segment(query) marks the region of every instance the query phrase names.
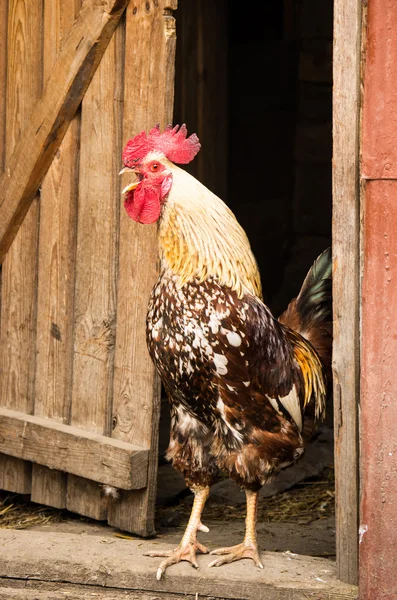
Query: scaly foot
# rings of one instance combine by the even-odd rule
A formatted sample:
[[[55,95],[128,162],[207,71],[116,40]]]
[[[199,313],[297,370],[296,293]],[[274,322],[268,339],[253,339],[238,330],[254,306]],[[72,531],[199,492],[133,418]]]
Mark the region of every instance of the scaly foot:
[[[259,556],[257,545],[252,543],[243,542],[235,546],[219,548],[209,553],[212,555],[223,555],[223,557],[213,561],[207,566],[211,567],[216,566],[216,567],[246,558],[249,558],[253,560],[256,566],[262,569],[263,565]]]
[[[161,562],[156,574],[157,580],[160,580],[168,567],[183,561],[189,561],[195,569],[199,568],[196,558],[196,552],[208,553],[208,549],[197,541],[197,531],[209,532],[209,528],[201,523],[201,514],[206,500],[209,494],[209,486],[200,488],[192,488],[195,495],[192,510],[189,521],[181,541],[178,547],[171,551],[154,551],[145,553],[146,556],[157,557],[165,557],[165,560]]]
[[[199,543],[195,538],[186,542],[182,541],[176,549],[169,551],[153,551],[145,553],[145,556],[156,557],[167,557],[160,564],[156,574],[156,579],[160,580],[168,567],[179,562],[184,561],[190,562],[194,568],[198,569],[199,567],[196,558],[196,552],[204,553],[208,553],[208,549],[203,545]]]

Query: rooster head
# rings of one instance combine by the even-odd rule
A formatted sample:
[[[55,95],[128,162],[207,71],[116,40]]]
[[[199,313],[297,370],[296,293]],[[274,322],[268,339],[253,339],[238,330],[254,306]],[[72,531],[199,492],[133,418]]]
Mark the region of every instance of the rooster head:
[[[137,222],[150,225],[159,219],[162,207],[171,189],[173,180],[172,169],[172,163],[187,164],[193,159],[200,149],[200,143],[197,136],[193,134],[187,137],[187,130],[185,125],[172,127],[172,125],[167,126],[162,133],[158,125],[147,134],[143,131],[127,142],[122,155],[124,166],[120,173],[129,172],[135,174],[135,180],[126,186],[122,192],[125,196],[124,204],[128,215]]]

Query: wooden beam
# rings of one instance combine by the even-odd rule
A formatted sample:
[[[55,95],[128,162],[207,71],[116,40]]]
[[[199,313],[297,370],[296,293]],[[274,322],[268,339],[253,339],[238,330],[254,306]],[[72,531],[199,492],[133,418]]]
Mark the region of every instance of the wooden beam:
[[[7,71],[7,27],[8,21],[7,16],[8,6],[6,2],[0,2],[0,173],[4,172],[5,156],[6,119],[6,93]]]
[[[396,369],[397,341],[395,317],[397,309],[397,297],[395,283],[397,272],[397,246],[395,233],[397,225],[397,209],[396,204],[397,180],[376,179],[367,182],[365,196],[364,249],[363,299],[362,310],[362,354],[360,420],[360,457],[362,484],[360,519],[359,571],[360,591],[359,600],[386,600],[397,597],[396,557],[397,537],[397,515],[396,511],[397,485],[397,434],[396,430],[397,414],[397,376]],[[378,4],[376,17],[380,23],[385,14],[385,9]],[[377,86],[375,99],[369,100],[379,103],[387,94],[380,93]],[[391,33],[385,31],[384,42]],[[379,154],[379,167],[384,155]],[[390,7],[390,16],[394,12]]]
[[[143,226],[133,222],[122,207],[120,218],[120,234],[117,315],[115,347],[113,412],[115,425],[112,436],[150,449],[148,476],[148,487],[142,491],[123,495],[118,502],[109,504],[108,524],[145,536],[152,535],[154,531],[154,509],[156,492],[157,468],[158,427],[160,412],[160,381],[147,351],[145,329],[147,305],[151,290],[157,278],[156,261],[158,252],[156,228]],[[162,127],[172,121],[174,82],[174,65],[176,40],[175,23],[172,11],[176,9],[176,0],[160,0],[156,3],[140,0],[131,3],[126,12],[126,46],[125,50],[123,143],[140,131],[147,130],[158,121]]]
[[[2,275],[0,329],[0,392],[1,404],[7,408],[28,413],[33,412],[36,347],[36,309],[37,305],[36,286],[38,257],[37,252],[39,213],[39,199],[36,195],[2,265]],[[29,121],[32,112],[42,93],[42,40],[43,0],[8,0],[6,17],[7,27],[6,63],[5,150],[5,165],[14,152],[16,145]],[[31,492],[31,464],[2,454],[0,458],[0,488],[14,493],[27,494]]]
[[[76,257],[78,174],[80,139],[80,115],[78,110],[41,185],[38,247],[36,365],[34,397],[34,414],[69,424],[71,398],[73,335],[74,314],[73,310]],[[56,59],[66,41],[81,8],[79,0],[52,0],[44,3],[43,38],[44,42],[43,63],[44,83],[50,76]],[[66,473],[35,464],[32,468],[31,501],[58,508],[66,508]]]
[[[359,574],[360,587],[359,600],[386,600],[397,597],[396,557],[397,527],[396,499],[397,495],[397,402],[397,374],[396,370],[397,336],[396,318],[397,304],[396,284],[397,270],[397,240],[396,236],[397,218],[397,150],[395,141],[397,122],[397,15],[394,3],[372,0],[368,4],[365,72],[364,85],[362,145],[362,176],[364,180],[362,318],[361,346],[362,350],[360,414],[360,469],[362,486],[360,512]]]
[[[72,351],[72,378],[70,402],[70,424],[105,435],[111,435],[112,428],[113,372],[117,292],[117,271],[120,199],[119,159],[122,149],[123,88],[124,68],[124,42],[125,24],[122,18],[95,74],[82,102],[81,117],[77,212],[76,253],[73,318],[74,328]],[[95,482],[68,475],[66,509],[99,520],[105,520],[107,516],[107,507]],[[148,448],[149,444],[138,444]]]
[[[59,146],[92,78],[117,24],[129,0],[110,0],[106,2],[90,1],[86,0],[65,44],[60,53],[49,78],[42,97],[37,103],[30,120],[16,146],[0,182],[0,262],[3,260],[22,222],[44,176]]]
[[[43,418],[7,409],[0,407],[0,452],[49,467],[48,468],[61,470],[108,485],[127,490],[144,488],[147,482],[148,450],[132,444]]]
[[[337,502],[336,519],[337,574],[341,580],[353,584],[357,583],[358,559],[358,505],[359,495],[358,472],[358,427],[359,371],[360,249],[360,193],[359,170],[361,21],[362,0],[335,0],[334,9],[333,165],[333,277],[334,333],[333,357],[336,495]]]

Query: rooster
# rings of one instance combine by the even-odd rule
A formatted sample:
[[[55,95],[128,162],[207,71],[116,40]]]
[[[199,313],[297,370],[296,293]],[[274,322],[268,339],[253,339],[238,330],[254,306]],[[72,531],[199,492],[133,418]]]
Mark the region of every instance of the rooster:
[[[187,137],[186,126],[182,125],[160,131],[158,126],[131,139],[124,148],[122,173],[130,172],[134,179],[123,189],[125,210],[134,221],[144,224],[157,223],[160,261],[160,274],[150,297],[147,315],[147,342],[150,355],[159,373],[170,402],[171,431],[167,457],[184,477],[194,494],[191,516],[179,546],[172,551],[148,553],[164,558],[156,572],[159,580],[168,567],[183,560],[198,568],[196,553],[207,553],[208,549],[197,540],[197,531],[209,531],[201,522],[201,515],[212,485],[220,472],[226,473],[244,489],[246,494],[246,532],[243,542],[233,547],[217,549],[210,553],[219,556],[208,565],[215,566],[250,557],[259,568],[263,568],[257,545],[256,518],[259,489],[282,469],[294,463],[303,453],[317,423],[324,419],[326,400],[326,368],[330,362],[331,332],[330,251],[323,253],[312,266],[299,294],[278,321],[263,302],[259,272],[246,235],[229,208],[200,182],[175,164],[189,163],[201,148],[196,134]]]

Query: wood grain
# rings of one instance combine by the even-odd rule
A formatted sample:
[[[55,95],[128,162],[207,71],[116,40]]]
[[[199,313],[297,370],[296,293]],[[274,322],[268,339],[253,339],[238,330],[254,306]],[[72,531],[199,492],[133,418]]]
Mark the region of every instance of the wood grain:
[[[396,558],[397,536],[397,514],[395,508],[395,500],[397,496],[397,438],[395,425],[397,421],[397,405],[395,401],[397,390],[396,360],[397,342],[395,316],[397,309],[397,298],[395,282],[397,271],[396,237],[397,217],[396,203],[397,181],[386,179],[367,181],[365,193],[364,246],[364,267],[362,293],[362,355],[360,421],[360,456],[362,489],[360,511],[359,578],[360,583],[359,600],[386,600],[397,597]],[[376,92],[376,102],[385,101],[377,106],[387,111],[393,101],[387,85],[379,93],[379,87],[373,88],[376,79],[366,74],[365,99],[369,101],[370,94]],[[385,14],[378,6],[369,7],[369,29],[375,26],[372,17],[381,23]],[[381,58],[378,45],[374,57],[372,48],[368,59],[375,61]],[[385,155],[379,147],[378,162],[382,162]],[[372,141],[368,149],[371,153],[375,145]],[[368,130],[365,137],[370,141],[371,134]],[[363,154],[367,151],[363,140]],[[386,43],[386,36],[381,42]],[[371,135],[376,136],[376,129]],[[390,9],[390,17],[394,11]]]
[[[33,192],[28,213],[2,265],[0,356],[0,395],[3,405],[30,413],[33,409],[34,366],[35,362],[35,338],[37,255],[38,199]],[[6,128],[6,163],[21,139],[32,110],[41,93],[42,81],[42,46],[42,0],[10,0],[8,4]],[[31,477],[31,467],[28,463],[0,457],[0,488],[25,494],[30,491]]]
[[[101,487],[90,479],[85,478],[69,474],[67,478],[66,505],[69,510],[97,520],[106,520],[107,516],[107,505]]]
[[[114,437],[150,448],[148,487],[140,492],[124,493],[119,501],[110,505],[108,518],[109,524],[143,535],[151,535],[154,531],[154,505],[156,488],[158,429],[160,407],[159,398],[160,387],[158,378],[147,351],[145,329],[147,302],[156,277],[157,243],[155,226],[142,226],[131,221],[122,209],[120,219],[120,238],[116,344],[114,371],[114,386],[113,417],[115,422]],[[176,1],[160,0],[158,4],[135,0],[128,7],[126,17],[126,47],[124,113],[124,142],[140,131],[151,127],[158,122],[163,126],[172,121],[174,83],[175,21],[170,12],[176,8]]]
[[[141,489],[146,485],[147,477],[148,451],[137,446],[91,432],[36,416],[0,407],[0,450],[14,457],[38,463],[53,469],[64,469],[66,472],[89,478],[95,481],[124,489]]]
[[[78,114],[72,121],[41,186],[40,203],[38,290],[35,395],[34,414],[69,423],[72,375],[73,314],[77,211],[77,191],[80,115]],[[81,1],[75,0],[74,6],[67,0],[51,0],[44,3],[44,82],[48,80],[52,69],[79,12]],[[35,502],[59,508],[66,507],[66,474],[40,465],[33,465],[31,499]]]
[[[2,541],[6,550],[0,562],[0,577],[9,577],[10,581],[23,580],[27,589],[31,574],[35,573],[35,579],[41,582],[73,583],[77,592],[80,585],[94,584],[101,587],[103,594],[124,590],[129,600],[139,600],[139,593],[148,593],[140,600],[175,600],[179,599],[193,600],[198,597],[215,599],[284,600],[357,600],[357,588],[341,582],[337,579],[334,562],[328,559],[285,553],[261,552],[265,568],[261,570],[253,568],[247,561],[237,561],[232,567],[216,568],[207,567],[213,557],[206,555],[198,555],[199,571],[184,562],[173,566],[159,583],[155,578],[158,562],[143,553],[152,550],[168,550],[174,547],[161,540],[150,541],[133,539],[128,541],[101,535],[85,535],[83,544],[81,534],[51,532],[3,530]],[[72,600],[83,600],[77,594]]]
[[[334,33],[333,144],[333,286],[334,320],[333,371],[334,376],[336,501],[337,500],[336,518],[337,572],[341,580],[353,584],[357,583],[358,551],[357,543],[359,486],[358,479],[358,428],[359,372],[360,248],[360,195],[359,172],[360,112],[361,0],[334,0]]]
[[[364,91],[362,141],[363,154],[362,159],[362,178],[368,180],[378,179],[387,180],[397,180],[397,147],[395,142],[396,118],[397,39],[395,6],[390,3],[381,3],[373,0],[368,5],[368,35],[366,41]]]
[[[55,63],[42,96],[35,106],[28,124],[12,155],[7,162],[7,168],[0,182],[0,261],[3,260],[23,220],[35,194],[66,132],[67,127],[77,109],[126,5],[129,0],[112,0],[102,1],[93,0],[84,2],[79,17],[75,23]],[[31,64],[26,80],[36,71]],[[15,138],[15,127],[11,127],[10,132],[11,139]],[[19,72],[20,68],[17,63],[11,73]],[[28,19],[29,26],[34,29],[34,20]],[[13,37],[20,45],[19,34]],[[38,39],[36,26],[34,40]],[[31,11],[31,3],[25,2]],[[35,98],[32,92],[30,99]],[[17,1],[22,4],[22,0]]]
[[[368,3],[366,19],[366,34],[365,70],[363,80],[362,152],[363,206],[363,256],[361,336],[360,453],[361,492],[360,497],[359,600],[386,600],[397,597],[396,559],[397,533],[397,514],[395,508],[397,493],[397,437],[395,424],[397,419],[397,379],[396,364],[397,342],[396,320],[397,300],[396,288],[397,260],[396,230],[397,224],[396,196],[397,192],[397,156],[395,140],[397,121],[396,69],[397,51],[397,17],[395,5],[374,0]]]
[[[8,3],[4,1],[0,3],[0,173],[2,173],[4,169],[5,159],[5,142],[6,120],[6,92],[7,70],[7,21]],[[0,281],[1,279],[1,270],[0,272]]]
[[[106,435],[111,433],[111,409],[113,393],[113,370],[116,318],[116,295],[119,207],[119,158],[121,151],[121,128],[122,124],[124,21],[122,21],[111,40],[85,96],[82,104],[77,237],[77,254],[74,307],[75,314],[71,424]],[[72,491],[68,488],[67,509],[96,518],[103,518],[103,503],[95,483],[83,482],[81,487],[72,475],[68,477]]]

